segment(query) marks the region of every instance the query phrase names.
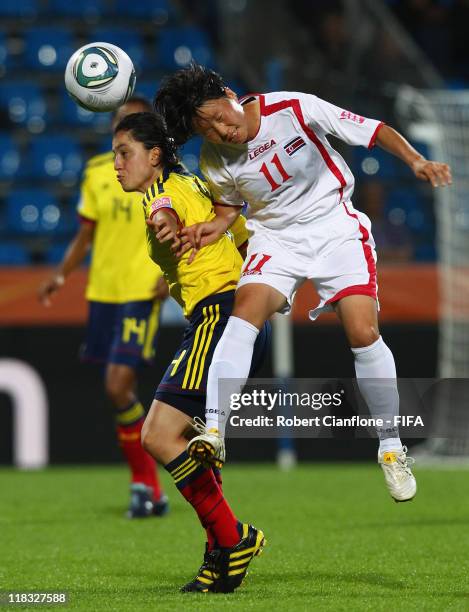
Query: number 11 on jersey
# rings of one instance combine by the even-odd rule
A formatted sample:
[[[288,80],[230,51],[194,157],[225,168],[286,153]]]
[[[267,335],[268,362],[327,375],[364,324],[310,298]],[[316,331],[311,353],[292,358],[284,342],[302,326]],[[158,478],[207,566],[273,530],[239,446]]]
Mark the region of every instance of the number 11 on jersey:
[[[274,191],[280,187],[284,183],[289,179],[292,178],[287,172],[283,166],[277,154],[276,153],[270,161],[270,163],[274,165],[280,174],[282,179],[282,183],[277,183],[270,172],[268,166],[264,162],[259,170],[265,177],[269,183],[271,187],[271,191]]]

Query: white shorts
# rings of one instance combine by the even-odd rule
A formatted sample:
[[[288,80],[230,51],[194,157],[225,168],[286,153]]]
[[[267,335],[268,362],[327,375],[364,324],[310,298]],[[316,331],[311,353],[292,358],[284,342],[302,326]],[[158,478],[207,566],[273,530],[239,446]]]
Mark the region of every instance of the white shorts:
[[[320,303],[308,314],[313,321],[323,312],[331,311],[333,303],[348,295],[367,295],[377,300],[376,256],[375,245],[371,232],[371,222],[366,215],[354,209],[352,203],[340,203],[332,215],[304,227],[295,225],[294,231],[284,230],[278,231],[264,230],[256,231],[250,239],[246,259],[243,266],[238,287],[251,283],[259,283],[266,284],[276,289],[286,297],[287,304],[281,312],[285,314],[290,311],[296,291],[301,284],[308,279],[312,281],[320,297]]]

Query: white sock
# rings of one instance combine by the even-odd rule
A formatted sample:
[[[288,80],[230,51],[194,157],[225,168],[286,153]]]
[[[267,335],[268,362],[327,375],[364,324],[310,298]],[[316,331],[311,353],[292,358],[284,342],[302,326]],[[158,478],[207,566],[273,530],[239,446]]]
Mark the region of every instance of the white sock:
[[[359,389],[368,406],[372,418],[376,419],[380,418],[384,422],[383,427],[376,427],[380,444],[380,452],[392,450],[402,450],[402,444],[399,437],[398,427],[393,418],[399,415],[399,398],[397,386],[395,362],[391,351],[381,337],[370,346],[359,348],[351,348],[355,358],[355,368]]]
[[[226,423],[231,412],[230,401],[231,394],[240,392],[249,376],[254,346],[259,330],[247,321],[231,315],[221,338],[216,347],[208,373],[206,411],[206,429],[215,428],[224,436]],[[232,379],[223,381],[220,397],[219,392],[219,379]]]

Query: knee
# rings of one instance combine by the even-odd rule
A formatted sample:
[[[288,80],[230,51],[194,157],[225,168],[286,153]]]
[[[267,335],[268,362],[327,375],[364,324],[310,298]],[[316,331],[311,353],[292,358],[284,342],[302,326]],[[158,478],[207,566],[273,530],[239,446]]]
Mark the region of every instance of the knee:
[[[360,348],[369,346],[378,340],[380,336],[379,331],[374,325],[368,325],[357,325],[352,327],[348,329],[348,338],[351,348]]]
[[[245,285],[237,290],[232,315],[250,323],[260,330],[268,318],[283,307],[286,302],[285,297],[276,290],[266,285],[256,285]]]
[[[120,408],[124,407],[132,401],[133,391],[132,387],[129,388],[127,382],[117,375],[107,375],[105,382],[105,390],[108,397],[110,398],[114,405]]]
[[[141,443],[144,450],[157,460],[161,462],[165,452],[164,436],[159,435],[158,431],[153,428],[151,428],[147,421],[145,421],[141,433]]]

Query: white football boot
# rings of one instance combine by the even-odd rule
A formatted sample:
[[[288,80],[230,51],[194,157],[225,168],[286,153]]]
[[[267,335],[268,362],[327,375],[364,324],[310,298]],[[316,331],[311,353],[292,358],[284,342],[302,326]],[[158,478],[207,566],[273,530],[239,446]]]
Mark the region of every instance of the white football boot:
[[[384,474],[386,484],[393,499],[397,502],[411,501],[416,494],[417,488],[416,481],[409,466],[413,464],[414,460],[406,455],[408,448],[404,446],[401,451],[390,451],[378,452],[378,462],[381,466]]]
[[[225,464],[225,446],[224,439],[216,428],[212,428],[207,431],[205,424],[200,418],[195,417],[192,423],[193,428],[200,434],[190,441],[187,446],[187,451],[190,457],[206,467],[215,467],[219,469]]]

